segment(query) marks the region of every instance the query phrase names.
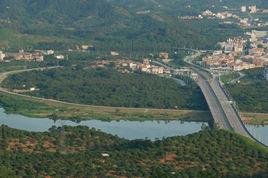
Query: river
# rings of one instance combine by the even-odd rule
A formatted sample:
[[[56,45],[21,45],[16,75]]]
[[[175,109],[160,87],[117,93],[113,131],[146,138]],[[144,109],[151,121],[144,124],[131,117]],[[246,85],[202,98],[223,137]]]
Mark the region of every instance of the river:
[[[165,137],[178,136],[183,136],[200,131],[203,124],[207,123],[193,122],[184,122],[176,120],[174,121],[129,121],[125,120],[119,121],[110,121],[92,120],[82,121],[78,123],[68,120],[58,120],[54,122],[53,120],[46,118],[31,118],[15,114],[6,114],[3,108],[0,108],[0,124],[9,126],[9,127],[22,130],[34,132],[44,132],[49,130],[53,126],[57,126],[57,127],[65,125],[70,126],[87,126],[90,128],[95,128],[107,133],[131,140],[136,139],[143,139],[147,138],[152,140],[161,139]]]
[[[138,139],[149,139],[153,140],[160,139],[167,137],[178,136],[183,136],[200,131],[203,124],[208,124],[203,122],[183,122],[178,120],[166,121],[162,120],[158,121],[130,121],[126,120],[116,121],[110,121],[92,120],[82,121],[78,123],[68,120],[58,120],[54,122],[53,120],[46,118],[30,118],[25,116],[14,114],[6,114],[3,108],[0,108],[0,123],[8,126],[12,128],[28,131],[35,132],[44,132],[49,130],[53,126],[59,127],[64,125],[71,126],[87,126],[90,128],[95,128],[107,133],[131,140]],[[257,126],[247,125],[248,130],[259,140],[268,146],[268,126]]]

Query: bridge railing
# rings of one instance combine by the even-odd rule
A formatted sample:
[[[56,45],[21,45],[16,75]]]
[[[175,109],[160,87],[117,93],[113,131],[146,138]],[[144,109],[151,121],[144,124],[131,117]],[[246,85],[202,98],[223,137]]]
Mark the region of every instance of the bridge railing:
[[[243,121],[238,109],[238,106],[237,106],[233,104],[231,104],[232,107],[239,120],[239,121],[242,125],[244,129],[250,137],[258,143],[266,147],[268,147],[268,146],[263,143],[252,135],[252,133],[250,133],[246,126],[244,125],[246,125]],[[232,99],[232,97],[228,91],[220,82],[219,80],[219,85],[228,99],[228,100]]]

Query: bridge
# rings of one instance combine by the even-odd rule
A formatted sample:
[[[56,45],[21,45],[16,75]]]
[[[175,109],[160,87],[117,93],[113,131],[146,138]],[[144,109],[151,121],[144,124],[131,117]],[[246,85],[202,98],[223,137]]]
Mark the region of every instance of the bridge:
[[[232,131],[239,134],[249,138],[265,146],[266,146],[254,137],[247,129],[241,118],[241,117],[236,107],[234,102],[231,100],[224,87],[220,81],[218,76],[211,74],[210,71],[192,63],[191,60],[197,57],[203,52],[199,52],[191,56],[185,57],[185,62],[188,63],[189,67],[194,72],[198,74],[198,78],[196,81],[203,93],[208,105],[216,126],[222,129]],[[160,62],[153,62],[156,64],[161,65],[167,67],[173,71],[176,71],[176,69]]]

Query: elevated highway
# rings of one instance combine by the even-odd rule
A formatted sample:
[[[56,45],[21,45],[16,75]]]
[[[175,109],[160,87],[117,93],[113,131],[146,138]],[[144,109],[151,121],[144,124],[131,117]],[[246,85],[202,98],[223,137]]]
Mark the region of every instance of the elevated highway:
[[[186,58],[185,62],[188,63],[189,67],[199,75],[197,83],[200,87],[202,91],[209,106],[211,113],[216,124],[219,127],[226,130],[230,130],[249,138],[261,144],[266,147],[268,147],[255,138],[248,130],[243,122],[239,113],[233,102],[228,95],[224,87],[220,81],[218,76],[214,75],[210,71],[192,63],[191,60],[197,56],[202,54],[199,52],[192,56]],[[217,100],[217,102],[214,101]]]
[[[191,62],[192,60],[202,54],[201,52],[197,52],[197,53],[191,56],[185,57],[185,61],[194,72],[198,74],[197,84],[198,84],[202,91],[206,100],[212,115],[215,123],[219,128],[232,131],[249,138],[265,146],[267,146],[259,141],[248,131],[241,118],[239,113],[236,108],[234,104],[230,99],[228,95],[220,81],[218,76],[211,74],[208,70],[201,67]],[[175,71],[176,69],[161,63],[162,62],[155,62],[155,64],[161,65]]]

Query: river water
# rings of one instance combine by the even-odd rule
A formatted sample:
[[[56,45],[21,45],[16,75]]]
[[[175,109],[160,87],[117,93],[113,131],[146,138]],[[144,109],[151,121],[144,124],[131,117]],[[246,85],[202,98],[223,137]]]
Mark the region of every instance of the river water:
[[[258,140],[268,146],[268,125],[263,126],[261,125],[246,125],[247,128],[250,133]]]
[[[203,124],[207,123],[193,122],[171,121],[142,121],[144,122],[136,121],[111,121],[111,122],[96,120],[81,121],[80,123],[76,123],[68,120],[58,120],[54,122],[53,120],[46,118],[31,118],[15,114],[6,114],[3,108],[0,108],[0,123],[8,126],[12,128],[28,131],[37,132],[44,132],[53,126],[57,126],[57,127],[65,125],[70,126],[78,126],[80,125],[98,129],[106,133],[116,135],[122,138],[131,139],[129,140],[138,139],[145,139],[145,138],[153,140],[157,139],[161,139],[165,137],[178,136],[183,136],[200,131]]]
[[[109,121],[92,120],[82,121],[78,123],[68,120],[58,120],[54,122],[53,120],[46,118],[31,118],[20,115],[14,114],[6,114],[3,108],[0,108],[0,125],[3,124],[13,128],[27,131],[38,132],[44,132],[53,126],[59,127],[64,125],[71,126],[80,126],[78,125],[87,126],[90,128],[95,128],[107,133],[131,140],[136,139],[145,139],[145,138],[153,140],[157,139],[161,139],[166,137],[177,136],[183,136],[200,131],[203,124],[207,124],[208,123],[196,122],[184,122],[176,120],[174,121],[129,121],[125,120],[119,121],[115,121],[107,122]],[[259,140],[268,146],[268,126],[257,126],[247,125],[248,130]]]

